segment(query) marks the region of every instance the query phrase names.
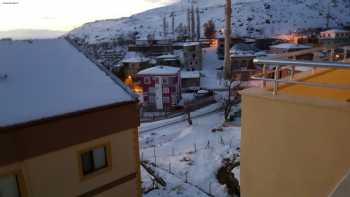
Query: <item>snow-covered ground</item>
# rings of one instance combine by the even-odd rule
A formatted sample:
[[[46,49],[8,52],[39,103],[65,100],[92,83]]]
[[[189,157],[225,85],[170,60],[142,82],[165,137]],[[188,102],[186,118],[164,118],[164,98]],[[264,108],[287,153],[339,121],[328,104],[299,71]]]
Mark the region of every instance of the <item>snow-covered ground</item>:
[[[213,128],[221,127],[224,121],[223,112],[215,112],[204,115],[203,111],[214,108],[212,105],[201,111],[203,116],[193,119],[193,125],[190,126],[186,121],[181,121],[171,125],[153,130],[149,130],[151,124],[158,126],[162,124],[158,122],[153,123],[142,124],[140,129],[141,159],[154,163],[159,167],[156,168],[157,174],[167,182],[167,186],[143,195],[146,197],[165,196],[169,197],[176,196],[190,197],[197,196],[207,196],[210,192],[213,196],[222,197],[227,197],[225,186],[220,185],[216,179],[216,172],[221,165],[222,159],[232,157],[233,154],[238,153],[237,149],[240,144],[240,127],[226,127],[223,132],[212,132]],[[142,169],[143,188],[147,188],[151,186],[152,182],[149,174]],[[186,176],[188,183],[186,183]]]

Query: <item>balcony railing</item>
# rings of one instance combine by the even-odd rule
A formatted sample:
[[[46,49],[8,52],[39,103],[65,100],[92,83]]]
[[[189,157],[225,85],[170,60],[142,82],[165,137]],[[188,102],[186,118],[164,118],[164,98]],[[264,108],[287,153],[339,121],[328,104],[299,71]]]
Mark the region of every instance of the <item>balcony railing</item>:
[[[266,82],[272,82],[273,95],[277,95],[279,86],[281,84],[291,84],[308,86],[335,89],[350,90],[350,85],[334,84],[327,83],[309,82],[304,81],[295,79],[295,67],[299,66],[304,67],[309,67],[314,72],[317,68],[332,69],[350,69],[350,64],[333,62],[310,61],[302,60],[296,60],[274,59],[261,58],[254,59],[254,63],[259,65],[263,65],[263,69],[261,74],[251,77],[252,79],[257,80],[261,80],[263,83],[263,88],[266,88]],[[282,78],[279,76],[280,72],[283,67],[290,69],[290,76]],[[268,67],[273,67],[274,78],[268,78]]]

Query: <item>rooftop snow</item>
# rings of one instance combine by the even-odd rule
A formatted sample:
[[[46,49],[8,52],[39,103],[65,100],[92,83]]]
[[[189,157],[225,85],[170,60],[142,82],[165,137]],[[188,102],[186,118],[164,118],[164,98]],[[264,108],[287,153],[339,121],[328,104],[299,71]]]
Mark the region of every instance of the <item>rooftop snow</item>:
[[[159,65],[159,66],[152,67],[147,69],[145,69],[137,73],[139,75],[173,75],[179,72],[180,70],[180,68],[168,66],[163,66]]]
[[[176,59],[179,57],[177,55],[169,54],[165,55],[162,55],[155,58],[159,59]]]
[[[271,46],[271,48],[286,49],[307,49],[312,47],[310,46],[297,44],[287,43],[284,43],[280,44]]]
[[[200,78],[200,72],[198,71],[181,71],[181,78],[184,79]]]
[[[321,32],[323,33],[349,33],[350,31],[339,29],[331,29],[329,30]]]
[[[0,82],[0,127],[14,125],[65,114],[112,104],[133,100],[132,96],[127,93],[125,89],[119,85],[110,78],[93,63],[66,41],[63,39],[48,39],[46,40],[0,42],[0,72],[8,75],[7,79]]]

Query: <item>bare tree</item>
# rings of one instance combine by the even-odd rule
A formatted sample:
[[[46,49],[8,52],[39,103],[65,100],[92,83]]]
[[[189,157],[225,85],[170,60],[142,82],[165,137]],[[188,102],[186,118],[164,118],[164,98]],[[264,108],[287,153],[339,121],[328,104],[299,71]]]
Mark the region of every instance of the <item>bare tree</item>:
[[[226,0],[225,22],[225,45],[224,64],[224,70],[226,80],[231,78],[231,63],[230,54],[231,36],[231,31],[232,33],[231,25],[232,7],[231,0]]]

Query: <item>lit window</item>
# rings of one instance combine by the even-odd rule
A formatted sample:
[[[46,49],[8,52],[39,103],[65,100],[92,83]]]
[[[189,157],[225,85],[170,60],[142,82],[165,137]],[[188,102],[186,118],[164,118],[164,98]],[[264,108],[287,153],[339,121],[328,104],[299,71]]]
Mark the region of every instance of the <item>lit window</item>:
[[[85,176],[106,168],[110,165],[108,161],[108,151],[109,153],[108,147],[106,144],[105,146],[101,146],[84,152],[80,155],[82,168],[83,175]]]
[[[18,197],[22,196],[20,190],[19,180],[17,176],[15,175],[10,175],[6,176],[1,176],[0,179],[0,197]]]
[[[152,83],[151,82],[150,77],[144,77],[144,84],[148,85]]]

